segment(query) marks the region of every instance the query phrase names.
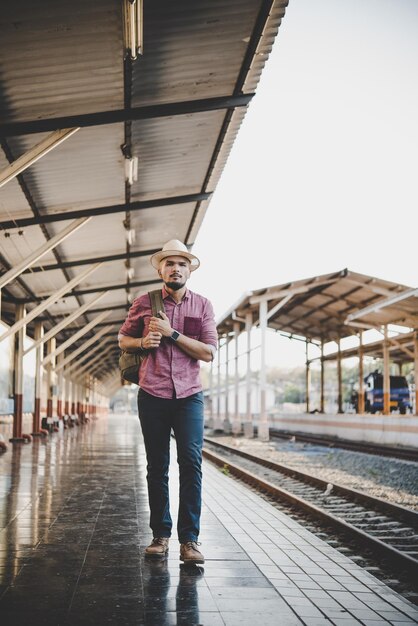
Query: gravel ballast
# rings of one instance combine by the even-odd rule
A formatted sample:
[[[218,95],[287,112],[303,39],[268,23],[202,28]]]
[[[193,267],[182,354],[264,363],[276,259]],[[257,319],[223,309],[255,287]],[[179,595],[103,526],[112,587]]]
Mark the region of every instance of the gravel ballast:
[[[418,510],[418,463],[379,456],[305,443],[282,440],[263,442],[256,439],[247,439],[243,437],[221,436],[215,436],[215,440],[235,448],[316,476],[331,483],[338,483],[344,486],[357,489],[371,495],[414,510]]]

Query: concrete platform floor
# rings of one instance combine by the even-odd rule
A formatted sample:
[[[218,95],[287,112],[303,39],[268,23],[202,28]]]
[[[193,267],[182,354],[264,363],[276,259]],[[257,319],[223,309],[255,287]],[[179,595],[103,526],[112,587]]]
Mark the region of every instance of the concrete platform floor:
[[[84,426],[61,432],[29,444],[16,445],[0,457],[0,625],[78,625],[101,624],[171,626],[278,626],[340,626],[389,624],[396,626],[418,623],[418,609],[265,501],[206,462],[204,466],[204,503],[201,538],[206,564],[202,567],[186,568],[179,563],[177,539],[171,539],[169,559],[159,562],[145,561],[141,552],[150,539],[145,471],[145,458],[138,419],[134,416],[112,415]],[[177,483],[174,443],[171,487],[173,520],[176,512]]]

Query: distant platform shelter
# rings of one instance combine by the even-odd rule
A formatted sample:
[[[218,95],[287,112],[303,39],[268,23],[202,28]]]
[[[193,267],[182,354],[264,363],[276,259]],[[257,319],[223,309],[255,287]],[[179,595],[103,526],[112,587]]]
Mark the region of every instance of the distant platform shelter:
[[[218,372],[223,358],[220,352],[225,351],[227,387],[229,382],[228,355],[228,346],[232,340],[238,342],[238,336],[245,331],[247,335],[247,394],[244,432],[252,435],[254,427],[251,411],[251,331],[255,326],[261,330],[260,411],[258,418],[258,435],[263,439],[268,438],[269,427],[266,406],[266,333],[269,328],[293,338],[303,339],[306,343],[306,412],[310,413],[310,369],[313,359],[309,359],[308,344],[315,344],[320,350],[320,401],[319,412],[324,414],[324,361],[333,360],[337,361],[338,383],[338,413],[343,413],[342,392],[342,359],[354,356],[359,357],[358,413],[365,413],[363,356],[368,355],[383,358],[383,392],[382,415],[389,415],[391,408],[390,381],[390,363],[397,363],[400,373],[405,363],[414,363],[415,390],[414,411],[417,415],[418,375],[418,289],[344,269],[338,272],[304,279],[264,288],[247,293],[224,314],[217,324],[219,337]],[[224,422],[229,424],[233,432],[241,431],[241,420],[238,408],[238,393],[234,408],[225,404],[225,416],[217,415],[212,405],[211,418],[212,426],[220,428]],[[364,332],[373,329],[381,333],[381,339],[370,343],[363,342]],[[341,340],[347,337],[355,337],[357,346],[346,349],[341,349]],[[326,353],[324,347],[331,342],[337,343],[337,351]],[[238,361],[235,357],[235,385],[239,385]],[[214,377],[212,371],[211,386],[215,395]]]

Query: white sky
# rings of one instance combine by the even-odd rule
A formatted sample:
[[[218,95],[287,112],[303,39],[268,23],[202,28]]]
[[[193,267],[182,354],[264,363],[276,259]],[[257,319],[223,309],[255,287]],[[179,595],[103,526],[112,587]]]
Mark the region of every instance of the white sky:
[[[254,99],[250,106],[193,248],[203,264],[190,280],[190,287],[213,301],[217,319],[246,291],[280,283],[348,268],[354,271],[418,287],[417,227],[418,223],[418,0],[291,0]],[[295,365],[303,362],[303,345],[283,339],[282,347],[268,357],[269,365]]]

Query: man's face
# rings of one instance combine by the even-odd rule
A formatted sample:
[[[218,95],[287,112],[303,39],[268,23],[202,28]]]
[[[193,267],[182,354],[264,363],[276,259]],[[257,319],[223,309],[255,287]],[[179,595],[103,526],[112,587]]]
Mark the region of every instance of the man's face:
[[[162,260],[160,264],[159,273],[160,276],[166,286],[176,291],[184,287],[190,276],[190,262],[185,257],[177,256],[170,256]]]

